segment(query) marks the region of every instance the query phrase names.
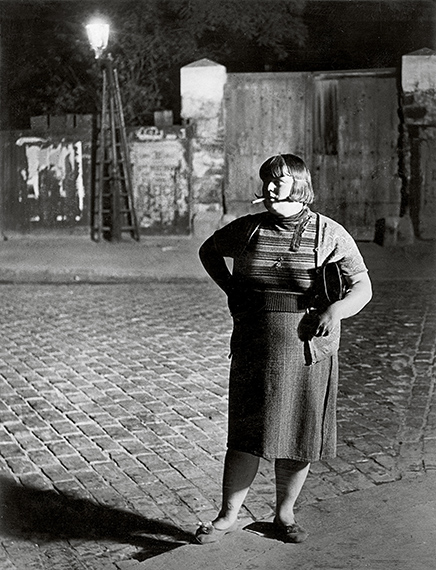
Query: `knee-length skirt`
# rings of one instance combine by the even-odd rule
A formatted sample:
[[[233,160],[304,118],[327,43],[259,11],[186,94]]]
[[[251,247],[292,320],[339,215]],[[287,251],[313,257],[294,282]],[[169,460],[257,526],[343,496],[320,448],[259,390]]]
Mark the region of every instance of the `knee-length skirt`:
[[[298,336],[298,325],[302,317],[302,313],[278,312],[261,312],[235,319],[231,342],[231,363],[229,387],[229,417],[228,448],[250,453],[267,459],[280,458],[308,461],[331,458],[336,455],[336,404],[338,380],[338,360],[337,351],[312,365],[306,365],[303,343]]]

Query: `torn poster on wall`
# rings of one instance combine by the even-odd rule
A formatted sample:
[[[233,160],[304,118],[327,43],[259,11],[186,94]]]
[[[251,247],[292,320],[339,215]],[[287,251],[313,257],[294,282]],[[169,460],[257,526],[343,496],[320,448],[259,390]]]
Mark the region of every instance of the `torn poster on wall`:
[[[82,141],[55,141],[33,136],[18,138],[15,145],[23,148],[25,156],[25,162],[20,169],[20,173],[25,185],[25,193],[21,192],[17,199],[21,202],[25,201],[34,202],[29,209],[30,222],[40,222],[46,225],[56,224],[60,222],[77,223],[81,221],[85,208],[85,199],[86,195],[84,177],[84,154]]]

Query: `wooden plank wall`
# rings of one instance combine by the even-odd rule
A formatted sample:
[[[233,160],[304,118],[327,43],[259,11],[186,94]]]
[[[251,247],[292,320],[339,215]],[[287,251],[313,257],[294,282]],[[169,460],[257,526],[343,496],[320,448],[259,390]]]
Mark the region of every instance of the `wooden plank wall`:
[[[362,70],[357,72],[229,74],[225,92],[226,163],[225,196],[228,213],[238,215],[263,209],[249,205],[254,192],[259,190],[260,184],[257,174],[259,166],[267,157],[280,152],[292,152],[302,157],[311,169],[316,197],[314,207],[342,223],[359,240],[373,240],[376,219],[400,214],[401,184],[398,174],[398,157],[397,152],[399,131],[398,100],[395,70]]]
[[[328,74],[315,75],[314,81],[315,99],[322,99],[321,93],[334,85],[337,99],[336,118],[332,126],[337,129],[337,147],[328,149],[315,144],[312,165],[312,169],[317,198],[314,207],[342,223],[358,239],[371,241],[374,237],[376,219],[399,215],[401,196],[401,181],[398,175],[398,150],[399,122],[396,80],[392,70],[368,72],[346,72],[338,75]],[[319,129],[314,128],[314,139],[319,138]]]
[[[239,215],[251,211],[257,211],[260,207],[250,207],[250,202],[260,187],[258,172],[260,164],[270,156],[279,153],[294,152],[306,158],[310,158],[311,141],[310,136],[310,117],[305,117],[311,95],[309,87],[311,80],[309,73],[253,73],[251,74],[229,74],[225,89],[225,141],[226,172],[225,187],[226,205],[229,212]]]
[[[419,136],[414,139],[413,146],[414,156],[411,164],[412,168],[410,195],[410,206],[412,218],[415,223],[415,227],[420,238],[428,240],[434,240],[436,235],[436,195],[435,191],[436,179],[436,129],[432,127],[422,127],[419,132]]]

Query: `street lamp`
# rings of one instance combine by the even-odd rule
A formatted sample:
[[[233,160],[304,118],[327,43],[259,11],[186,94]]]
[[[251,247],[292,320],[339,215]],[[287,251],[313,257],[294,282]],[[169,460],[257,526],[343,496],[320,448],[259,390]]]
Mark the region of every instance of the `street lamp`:
[[[96,139],[96,145],[95,160],[93,166],[93,193],[92,226],[91,237],[98,242],[105,235],[112,241],[119,241],[123,231],[128,231],[134,239],[139,240],[139,229],[134,208],[131,170],[125,125],[117,72],[115,68],[111,54],[107,52],[110,28],[106,20],[94,19],[86,25],[86,29],[90,45],[101,64],[103,79],[101,115],[98,124],[98,135]]]
[[[94,50],[96,59],[100,58],[106,49],[108,44],[110,27],[108,23],[101,19],[94,19],[89,22],[86,26],[87,33],[89,42],[93,50]]]

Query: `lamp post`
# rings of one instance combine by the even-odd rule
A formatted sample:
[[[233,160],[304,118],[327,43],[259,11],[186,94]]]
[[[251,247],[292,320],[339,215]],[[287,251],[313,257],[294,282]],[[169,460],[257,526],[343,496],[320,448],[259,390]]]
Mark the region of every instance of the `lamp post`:
[[[97,241],[106,236],[112,241],[119,241],[123,231],[128,231],[134,239],[139,240],[139,229],[134,208],[132,182],[128,145],[117,73],[111,54],[107,52],[110,28],[107,22],[95,19],[86,26],[88,38],[96,57],[101,63],[103,79],[101,115],[98,124],[98,133],[96,140],[95,162],[93,166],[93,188],[94,188],[91,238]]]

